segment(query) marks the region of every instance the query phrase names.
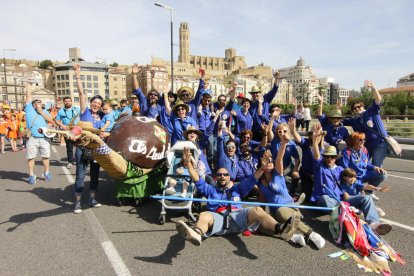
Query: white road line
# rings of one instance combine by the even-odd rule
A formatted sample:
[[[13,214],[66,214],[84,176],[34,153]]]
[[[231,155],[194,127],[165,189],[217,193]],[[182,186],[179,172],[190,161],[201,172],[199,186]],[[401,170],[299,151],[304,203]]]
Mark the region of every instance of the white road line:
[[[400,176],[388,174],[388,176],[391,176],[392,177],[404,179],[414,181],[414,178],[411,178]]]
[[[385,160],[391,159],[392,160],[399,162],[403,161],[408,162],[414,162],[414,160],[404,159],[397,158],[393,158],[387,157]]]
[[[385,219],[381,218],[380,220],[385,223],[386,223],[397,226],[403,228],[407,230],[414,231],[414,227],[413,227],[406,225],[400,223]]]
[[[116,275],[121,276],[130,276],[131,274],[118,252],[113,244],[109,239],[105,231],[95,215],[91,209],[88,209],[83,212],[87,218],[94,234],[99,241],[106,255],[112,266],[115,271]],[[62,169],[66,177],[70,183],[74,183],[74,179],[69,170],[65,166],[61,166]],[[59,159],[61,158],[59,154],[54,146],[52,146],[52,149]]]

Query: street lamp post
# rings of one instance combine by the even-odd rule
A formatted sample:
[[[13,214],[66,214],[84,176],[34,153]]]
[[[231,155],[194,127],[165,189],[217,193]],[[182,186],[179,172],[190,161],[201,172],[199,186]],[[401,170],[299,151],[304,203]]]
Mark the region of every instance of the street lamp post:
[[[171,91],[174,92],[174,69],[173,50],[173,8],[166,5],[161,4],[157,2],[155,2],[154,5],[159,7],[167,9],[170,11],[170,15],[171,37],[170,42],[171,40]]]

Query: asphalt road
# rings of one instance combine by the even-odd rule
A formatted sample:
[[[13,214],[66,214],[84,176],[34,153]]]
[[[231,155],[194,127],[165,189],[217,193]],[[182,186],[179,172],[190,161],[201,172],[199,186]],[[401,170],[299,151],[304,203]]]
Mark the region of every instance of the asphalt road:
[[[285,274],[294,275],[355,275],[362,274],[354,261],[329,258],[328,255],[341,250],[334,242],[328,230],[328,215],[312,212],[305,212],[306,222],[328,240],[325,249],[318,250],[310,246],[298,248],[278,238],[255,235],[248,237],[241,235],[208,238],[200,247],[196,247],[180,238],[175,231],[175,221],[184,218],[181,213],[169,213],[168,220],[164,226],[157,223],[161,205],[156,200],[148,200],[139,207],[125,206],[119,207],[114,197],[115,191],[114,184],[105,173],[101,173],[101,181],[97,198],[104,206],[92,209],[87,208],[87,195],[84,199],[85,210],[79,215],[72,214],[74,196],[73,187],[75,168],[69,170],[65,169],[65,148],[54,144],[51,163],[52,183],[47,183],[39,178],[34,186],[27,184],[27,171],[24,153],[7,151],[0,159],[0,275],[188,275],[192,274],[205,275],[252,275],[256,274],[269,275]],[[412,202],[414,195],[414,161],[391,159],[386,159],[385,166],[390,175],[386,184],[392,192],[379,194],[381,199],[377,203],[386,213],[385,219],[402,224],[402,227],[396,226],[385,238],[408,261],[405,266],[395,263],[390,263],[390,267],[394,275],[413,275],[414,268],[413,261],[414,220]],[[42,171],[39,160],[36,167],[36,173],[40,177]]]

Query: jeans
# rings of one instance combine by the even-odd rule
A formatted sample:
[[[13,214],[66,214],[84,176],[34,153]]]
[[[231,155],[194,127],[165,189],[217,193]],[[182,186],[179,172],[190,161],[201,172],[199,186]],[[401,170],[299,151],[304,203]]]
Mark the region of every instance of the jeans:
[[[379,223],[380,219],[373,200],[371,196],[367,195],[359,195],[355,196],[349,196],[348,203],[352,206],[357,208],[363,212],[365,219],[368,224],[375,223]],[[323,195],[317,200],[317,205],[323,207],[334,207],[338,205],[337,200],[328,196],[329,195]]]
[[[83,193],[84,185],[84,180],[86,175],[86,171],[89,164],[90,164],[90,191],[94,192],[95,191],[97,190],[99,175],[100,165],[92,160],[84,160],[82,157],[82,153],[81,149],[77,148],[76,149],[76,154],[75,152],[76,162],[76,170],[75,189],[75,193],[79,194]]]
[[[65,139],[67,155],[68,163],[74,163],[74,155],[73,151],[74,145],[74,141],[65,137],[64,139]]]
[[[369,152],[372,157],[372,165],[379,167],[382,167],[384,159],[386,158],[388,151],[388,146],[386,142],[385,141],[381,141],[377,146],[373,148],[369,148]]]
[[[378,186],[384,181],[386,180],[388,176],[385,174],[380,173],[375,171],[367,171],[365,175],[363,177],[361,182],[363,183],[367,183],[377,187]]]
[[[312,195],[313,190],[314,182],[312,175],[309,175],[305,173],[301,173],[300,171],[301,187],[301,193],[305,193],[306,197],[305,200],[308,201],[309,201]]]

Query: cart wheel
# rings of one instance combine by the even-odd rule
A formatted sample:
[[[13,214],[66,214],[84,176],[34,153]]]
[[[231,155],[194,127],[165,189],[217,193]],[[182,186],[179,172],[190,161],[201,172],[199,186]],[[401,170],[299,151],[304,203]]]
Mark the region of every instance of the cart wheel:
[[[140,198],[136,198],[135,201],[135,206],[138,207],[142,204],[142,199]]]
[[[191,226],[195,226],[199,218],[199,214],[197,213],[193,213],[193,217],[194,216],[196,220],[194,222],[193,220],[190,216],[188,219],[188,224]]]
[[[163,214],[161,215],[160,215],[159,219],[160,221],[161,226],[162,225],[166,223],[166,216],[167,215]]]

